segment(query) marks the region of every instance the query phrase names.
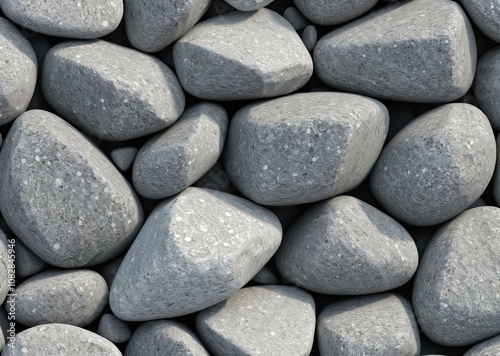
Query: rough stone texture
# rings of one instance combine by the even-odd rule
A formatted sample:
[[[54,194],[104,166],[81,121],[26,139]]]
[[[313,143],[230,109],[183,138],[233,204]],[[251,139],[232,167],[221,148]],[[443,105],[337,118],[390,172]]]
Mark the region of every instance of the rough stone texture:
[[[466,211],[444,226],[435,234],[426,249],[415,279],[413,293],[413,304],[417,318],[422,329],[430,339],[442,345],[455,346],[467,345],[500,334],[500,293],[499,289],[500,271],[500,207],[480,207]]]
[[[289,22],[296,31],[303,29],[311,23],[294,7],[288,7],[283,13],[283,17]]]
[[[390,355],[415,356],[420,354],[420,341],[418,327],[410,303],[398,294],[382,294],[352,298],[332,304],[324,309],[318,316],[317,333],[318,346],[321,355]]]
[[[496,139],[497,153],[497,158],[495,172],[493,179],[493,192],[494,198],[498,206],[500,206],[500,134],[499,134]]]
[[[384,105],[373,99],[353,94],[326,92],[295,94],[268,101],[249,104],[238,111],[231,121],[224,156],[225,164],[229,177],[237,189],[255,202],[266,205],[293,205],[317,201],[337,195],[352,189],[364,180],[374,164],[381,150],[386,136],[389,123],[388,112]]]
[[[63,324],[47,324],[37,326],[24,330],[16,335],[15,347],[6,347],[1,356],[13,356],[40,355],[63,356],[73,355],[84,356],[120,356],[122,355],[118,348],[112,343],[104,338],[94,333],[79,327]]]
[[[491,356],[500,355],[500,335],[482,342],[473,347],[466,352],[463,356]]]
[[[112,314],[106,313],[102,317],[99,323],[97,333],[101,336],[116,344],[121,343],[128,341],[131,337],[131,331],[129,325]]]
[[[313,25],[308,25],[304,30],[301,36],[301,38],[305,46],[308,49],[309,53],[313,51],[316,44],[317,43],[318,35],[316,27]]]
[[[275,0],[225,0],[225,2],[233,7],[238,10],[243,11],[252,11],[260,9],[268,5],[274,1]]]
[[[47,268],[48,264],[31,251],[20,239],[17,239],[15,244],[16,266],[16,276],[23,277],[28,277],[40,272]]]
[[[21,115],[12,126],[0,153],[0,208],[2,215],[16,235],[40,258],[54,266],[72,268],[102,263],[120,254],[131,244],[143,221],[142,209],[133,190],[125,179],[105,156],[80,133],[60,118],[46,111],[32,110]]]
[[[379,0],[294,0],[294,3],[304,16],[316,24],[326,26],[335,25],[349,21],[369,11]]]
[[[271,10],[261,9],[254,12],[243,12],[235,11],[199,23],[175,43],[173,50],[174,62],[178,77],[184,89],[191,94],[202,99],[215,100],[235,100],[264,98],[288,94],[302,87],[312,77],[313,65],[311,57],[298,35],[286,19]]]
[[[8,278],[10,273],[12,273],[12,269],[16,266],[9,267],[9,254],[14,255],[16,254],[13,250],[10,254],[9,251],[9,243],[7,238],[4,232],[0,228],[0,303],[3,303],[7,295],[10,291],[9,282]]]
[[[331,86],[344,91],[350,91],[386,99],[413,102],[436,103],[453,101],[465,94],[472,84],[476,63],[476,50],[474,34],[471,25],[464,12],[456,2],[445,0],[419,0],[415,1],[402,2],[400,6],[387,7],[335,30],[319,40],[314,51],[315,70],[321,80]]]
[[[124,259],[113,282],[110,293],[110,305],[115,315],[124,320],[133,321],[140,321],[180,316],[198,311],[228,298],[251,279],[268,261],[276,251],[281,241],[282,230],[278,220],[272,212],[245,199],[216,191],[199,188],[188,188],[181,193],[160,203],[152,212]]]
[[[132,46],[144,52],[157,52],[168,46],[183,35],[194,26],[207,10],[210,4],[211,0],[125,0],[125,21],[127,36]]]
[[[150,321],[143,324],[135,331],[127,346],[125,356],[135,356],[152,355],[157,354],[158,350],[161,350],[162,354],[173,356],[209,356],[209,354],[194,332],[184,325],[176,321],[170,320],[161,320],[159,321]]]
[[[265,266],[252,278],[252,281],[261,284],[274,285],[278,284],[278,278],[274,272],[273,272],[269,267]]]
[[[27,109],[34,92],[36,84],[37,72],[37,60],[35,52],[33,48],[29,42],[16,27],[7,20],[0,17],[0,48],[3,48],[0,52],[0,125],[3,125],[13,120]]]
[[[314,298],[306,292],[298,288],[287,286],[260,286],[242,289],[229,299],[200,312],[196,319],[196,327],[198,334],[210,351],[215,355],[233,355],[237,356],[250,355],[310,355],[313,343],[316,319]]]
[[[200,103],[187,109],[176,123],[163,132],[159,133],[146,142],[140,149],[134,162],[133,169],[133,182],[135,190],[141,195],[151,199],[160,199],[176,194],[194,183],[210,170],[217,161],[222,153],[228,125],[227,113],[223,107],[213,103]]]
[[[59,44],[51,48],[44,61],[42,89],[47,101],[61,116],[84,132],[102,139],[116,141],[132,139],[162,130],[176,121],[183,111],[185,103],[184,94],[176,77],[168,67],[158,59],[144,53],[105,41],[70,41]]]
[[[472,0],[462,0],[461,3],[469,16],[482,32],[496,42],[500,42],[500,19],[498,15],[500,12],[500,0],[484,0],[480,1]]]
[[[112,150],[110,155],[113,162],[121,171],[126,171],[132,167],[133,163],[138,151],[138,149],[134,147],[120,147]]]
[[[376,198],[392,216],[407,223],[419,226],[428,226],[443,222],[462,212],[481,196],[488,184],[495,168],[496,150],[493,132],[486,116],[477,108],[469,104],[455,103],[441,106],[422,115],[414,120],[397,134],[383,150],[373,170],[370,183],[372,192]]]
[[[489,119],[494,130],[500,130],[500,46],[491,50],[481,57],[478,63],[473,88],[475,96],[479,106]]]

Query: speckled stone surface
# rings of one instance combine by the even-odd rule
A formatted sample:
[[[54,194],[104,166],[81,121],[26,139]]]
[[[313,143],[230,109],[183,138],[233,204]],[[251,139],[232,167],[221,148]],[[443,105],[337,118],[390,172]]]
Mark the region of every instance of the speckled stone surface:
[[[112,314],[106,313],[101,318],[98,327],[97,333],[101,336],[116,344],[121,343],[128,341],[131,337],[131,331],[129,325],[125,322]]]
[[[500,206],[500,134],[499,134],[496,139],[497,149],[497,160],[496,164],[495,173],[493,177],[493,192],[494,198],[498,206]]]
[[[471,87],[476,64],[476,51],[475,40],[471,25],[461,7],[456,2],[445,0],[420,0],[416,1],[402,2],[400,6],[385,7],[378,11],[354,21],[331,32],[319,40],[314,51],[315,71],[323,82],[337,89],[393,100],[432,103],[449,102],[459,98]]]
[[[184,325],[176,321],[170,320],[160,320],[158,321],[150,321],[143,324],[135,331],[127,346],[124,356],[132,356],[155,355],[160,349],[163,354],[171,356],[209,356],[209,354],[194,332]]]
[[[316,319],[314,298],[306,292],[298,288],[287,286],[259,286],[242,289],[229,299],[199,313],[196,319],[196,330],[208,349],[215,355],[310,355],[313,343]]]
[[[121,171],[126,171],[132,167],[133,163],[138,151],[138,149],[134,147],[121,147],[115,149],[111,151],[110,155],[113,162]]]
[[[491,356],[500,355],[500,335],[497,336],[482,342],[476,345],[467,351],[463,356]]]
[[[133,190],[125,179],[105,156],[80,133],[60,118],[46,111],[32,110],[20,116],[12,126],[0,153],[0,196],[0,208],[2,215],[15,234],[40,258],[54,266],[72,268],[102,263],[120,254],[131,244],[143,221],[142,209]]]
[[[294,0],[295,4],[305,17],[316,24],[326,26],[335,25],[349,21],[369,11],[376,4],[378,0]]]
[[[484,0],[480,1],[472,0],[462,0],[461,3],[464,8],[471,19],[478,27],[481,31],[493,40],[500,43],[500,20],[499,16],[500,10],[500,0]]]
[[[252,11],[257,10],[266,6],[273,2],[275,0],[225,0],[225,2],[233,7],[238,10],[243,11]]]
[[[474,94],[480,108],[487,116],[494,130],[500,130],[500,46],[494,48],[484,55],[479,59],[473,86]]]
[[[403,128],[384,148],[372,172],[370,183],[372,192],[376,198],[393,217],[410,224],[420,226],[428,226],[443,222],[462,212],[481,196],[488,184],[495,168],[496,153],[495,140],[489,121],[481,111],[472,105],[459,103],[441,106],[422,115]]]
[[[266,205],[293,205],[317,201],[343,193],[355,187],[364,180],[377,159],[385,139],[389,123],[389,117],[386,107],[376,100],[354,94],[325,92],[295,94],[269,101],[250,104],[239,110],[231,121],[225,149],[224,160],[229,177],[237,189],[255,202]]]
[[[123,320],[140,321],[181,316],[201,310],[228,298],[251,279],[268,261],[276,251],[281,241],[282,231],[279,221],[272,212],[245,199],[216,191],[199,188],[188,188],[181,193],[160,203],[151,214],[124,259],[113,282],[110,293],[110,305],[115,315]]]
[[[62,117],[86,133],[105,140],[118,141],[136,138],[162,130],[176,121],[183,111],[185,103],[184,94],[175,74],[159,59],[132,49],[101,40],[96,41],[70,41],[61,43],[51,48],[44,61],[42,89],[47,101]]]
[[[9,255],[15,255],[15,251],[8,251],[11,249],[10,244],[4,232],[0,228],[0,302],[3,303],[8,293],[11,293],[9,286],[9,278],[9,274],[16,273],[12,271],[16,266],[9,266]]]
[[[395,355],[416,356],[420,354],[420,341],[418,327],[410,303],[398,294],[380,294],[353,298],[332,304],[324,309],[318,316],[317,330],[318,346],[321,355]]]
[[[311,57],[298,35],[288,21],[272,10],[261,9],[254,12],[242,12],[236,11],[198,23],[174,44],[173,53],[176,71],[183,88],[191,94],[201,99],[216,100],[236,100],[266,98],[291,93],[304,85],[312,77],[313,65]]]
[[[48,267],[47,263],[41,259],[34,253],[19,239],[17,239],[15,244],[16,264],[16,275],[20,277],[28,277],[42,271]]]
[[[136,192],[145,197],[152,199],[159,199],[171,196],[181,191],[194,183],[210,170],[213,165],[218,161],[223,149],[228,125],[228,119],[226,111],[222,106],[211,103],[201,103],[190,107],[186,110],[178,121],[166,130],[154,136],[141,147],[134,162],[133,169],[133,182]]]
[[[413,304],[417,318],[422,329],[430,339],[442,345],[455,346],[467,345],[500,334],[500,292],[499,288],[500,272],[500,207],[480,207],[466,211],[441,228],[435,235],[427,247],[416,275],[413,292]]]
[[[301,38],[308,51],[312,52],[317,42],[318,36],[317,30],[315,26],[313,25],[308,25],[304,30],[301,36]]]

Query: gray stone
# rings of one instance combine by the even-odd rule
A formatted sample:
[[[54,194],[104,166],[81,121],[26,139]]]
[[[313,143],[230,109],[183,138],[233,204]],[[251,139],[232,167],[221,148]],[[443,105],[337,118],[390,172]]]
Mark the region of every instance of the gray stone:
[[[500,208],[494,207],[480,207],[467,210],[440,229],[433,237],[426,249],[415,278],[413,293],[413,304],[419,324],[428,337],[441,345],[456,346],[468,345],[496,335],[500,333],[500,292],[498,285],[500,274]]]
[[[42,69],[44,59],[51,47],[51,45],[47,37],[36,33],[32,36],[26,35],[35,52],[37,60],[37,67]],[[50,111],[51,110],[43,95],[41,83],[42,79],[42,72],[40,69],[37,73],[37,79],[35,89],[33,95],[29,104],[27,110],[39,109],[46,110]]]
[[[1,327],[0,330],[0,352],[4,349],[5,345],[5,338],[4,338],[2,333],[1,332]]]
[[[110,306],[117,317],[127,321],[140,321],[181,316],[201,310],[228,298],[249,281],[269,260],[278,248],[281,241],[282,229],[276,216],[268,210],[242,198],[212,190],[197,188],[188,188],[181,193],[160,203],[150,215],[123,261],[113,282],[110,293]]]
[[[4,343],[10,335],[9,331],[10,325],[10,321],[8,320],[8,316],[5,310],[3,310],[5,309],[0,307],[0,329],[1,331],[0,338],[4,338]],[[11,336],[15,337],[15,330],[13,330],[13,335]],[[12,329],[16,329],[15,327]]]
[[[318,316],[317,333],[318,346],[321,355],[382,355],[415,356],[420,354],[420,341],[418,328],[411,305],[408,301],[399,295],[383,293],[383,294],[357,297],[334,303],[324,309]]]
[[[132,139],[150,134],[164,129],[178,119],[184,109],[185,101],[182,89],[175,75],[163,62],[156,58],[138,51],[108,42],[101,40],[97,41],[74,41],[64,42],[53,47],[46,56],[44,63],[42,88],[47,101],[61,116],[84,132],[102,139],[116,141]]]
[[[122,356],[121,352],[113,343],[98,335],[82,328],[65,324],[46,324],[37,326],[24,330],[16,335],[15,347],[6,347],[1,356],[51,355],[49,356],[66,356],[70,355],[87,356]]]
[[[217,16],[226,14],[230,12],[237,11],[233,7],[223,0],[213,0],[210,5],[204,17],[208,19],[212,18]]]
[[[12,245],[10,242],[13,240],[8,240],[4,232],[0,228],[0,303],[3,303],[8,293],[12,292],[9,280],[11,279],[13,272],[15,277],[15,260],[9,260],[10,258],[15,259],[15,251],[12,250]]]
[[[349,21],[369,11],[379,0],[294,0],[294,3],[304,16],[314,23],[325,26],[335,25]]]
[[[269,268],[269,267],[265,266],[252,278],[252,281],[261,284],[271,285],[275,285],[278,284],[278,278],[274,272]]]
[[[34,253],[19,239],[17,239],[15,244],[16,266],[16,276],[23,277],[29,277],[44,270],[49,266],[46,262],[41,259]]]
[[[461,3],[469,16],[482,32],[495,41],[500,43],[500,19],[498,15],[500,11],[500,0],[484,0],[480,1],[474,0],[462,0]]]
[[[494,130],[500,130],[500,46],[498,46],[488,52],[479,59],[473,88],[478,105],[488,118]]]
[[[261,9],[254,12],[241,12],[237,11],[215,17],[199,23],[175,43],[173,50],[174,62],[178,77],[184,89],[191,94],[202,99],[215,100],[235,100],[264,98],[288,94],[302,87],[312,77],[313,65],[311,57],[298,35],[288,21],[273,11],[266,9]]]
[[[463,356],[491,356],[500,355],[500,335],[482,342],[473,347],[466,352]]]
[[[138,149],[134,147],[120,147],[112,150],[110,155],[113,162],[121,171],[126,171],[131,168],[138,151]]]
[[[289,7],[284,11],[283,16],[292,26],[296,31],[303,29],[311,23],[294,7]]]
[[[0,5],[5,15],[14,22],[24,28],[40,33],[53,36],[82,39],[93,39],[107,35],[117,28],[123,16],[123,0],[86,0],[77,2],[73,1],[45,0],[0,0]]]
[[[496,154],[495,139],[490,125],[485,115],[477,108],[468,104],[456,103],[441,106],[418,117],[398,133],[383,150],[372,172],[370,184],[373,195],[392,216],[404,222],[419,226],[427,226],[444,222],[465,210],[482,195],[491,179],[495,166]]]
[[[301,38],[305,46],[308,49],[309,53],[313,51],[316,44],[317,43],[318,35],[316,27],[313,25],[308,25],[304,30],[301,36]]]
[[[27,109],[35,89],[37,76],[37,60],[35,52],[33,48],[29,42],[16,27],[7,20],[0,17],[0,47],[2,50],[0,53],[0,126],[5,124],[13,120]]]
[[[236,189],[231,182],[228,176],[225,168],[221,162],[220,159],[208,172],[197,181],[192,186],[203,188],[211,189],[235,195],[239,194]]]
[[[143,221],[142,209],[133,190],[125,179],[101,151],[76,130],[60,118],[46,111],[32,110],[21,115],[12,126],[0,153],[0,208],[2,215],[13,231],[32,252],[51,265],[66,268],[71,268],[103,263],[120,254],[131,244]]]
[[[102,317],[99,323],[97,333],[101,336],[116,344],[121,343],[128,341],[131,337],[131,332],[130,328],[127,323],[112,314],[106,313]]]
[[[143,0],[124,0],[125,4],[125,21],[127,36],[132,46],[144,52],[156,52],[161,50],[169,45],[186,33],[189,29],[193,27],[208,9],[211,1],[209,0]]]
[[[196,319],[196,328],[199,336],[214,355],[232,355],[236,356],[251,355],[310,355],[313,343],[316,319],[314,298],[306,292],[298,288],[287,286],[259,286],[242,289],[229,299],[199,313]]]
[[[497,153],[497,158],[495,172],[493,179],[493,192],[494,198],[498,206],[500,206],[500,134],[499,134],[496,139]]]
[[[249,104],[238,111],[231,121],[224,155],[225,165],[231,181],[239,191],[257,203],[271,206],[301,204],[322,200],[345,192],[355,187],[363,181],[373,166],[382,148],[386,136],[389,123],[388,112],[384,105],[373,99],[353,94],[325,92],[295,94],[268,101]]]
[[[474,34],[470,23],[460,6],[455,2],[447,0],[420,0],[416,1],[402,2],[399,6],[387,7],[348,24],[331,32],[319,40],[314,51],[315,72],[322,81],[333,87],[344,91],[355,92],[379,98],[412,102],[437,103],[453,101],[465,94],[472,84],[476,63],[476,50]]]
[[[242,11],[252,11],[257,10],[263,8],[273,2],[275,0],[225,0],[226,4],[227,3],[236,9]]]
[[[210,170],[213,165],[217,162],[222,152],[228,126],[228,115],[222,106],[210,103],[201,103],[188,108],[177,122],[166,130],[154,136],[141,147],[134,162],[133,169],[133,182],[136,192],[145,197],[152,199],[159,199],[171,196],[183,190],[194,183]]]
[[[112,283],[125,256],[124,254],[116,258],[103,264],[101,269],[100,272],[101,276],[106,280],[108,287],[111,287]]]
[[[176,321],[170,320],[161,320],[159,321],[150,321],[143,324],[135,331],[127,346],[125,356],[132,356],[155,355],[160,349],[162,354],[173,356],[209,356],[209,354],[194,332],[184,325]]]

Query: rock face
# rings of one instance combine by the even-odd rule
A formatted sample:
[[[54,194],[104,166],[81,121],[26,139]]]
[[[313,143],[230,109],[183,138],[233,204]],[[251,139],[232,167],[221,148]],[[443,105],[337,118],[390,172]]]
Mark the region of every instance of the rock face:
[[[235,293],[257,273],[268,261],[276,251],[281,241],[282,230],[278,220],[272,212],[244,199],[213,190],[198,188],[188,188],[181,193],[160,203],[151,214],[124,259],[113,282],[110,293],[110,305],[115,315],[123,320],[136,321],[175,317],[195,312],[225,300]]]
[[[41,259],[24,245],[20,239],[17,239],[15,244],[16,262],[16,276],[23,277],[28,277],[40,272],[45,269],[49,266],[46,262]]]
[[[475,40],[470,22],[458,4],[447,0],[421,0],[405,2],[395,7],[387,7],[333,31],[319,40],[314,51],[314,62],[316,72],[322,81],[335,88],[386,99],[413,102],[439,103],[453,101],[465,94],[472,84],[476,63],[476,51]]]
[[[475,346],[467,351],[463,356],[483,356],[496,355],[500,354],[500,335],[480,343]]]
[[[121,171],[126,171],[132,167],[133,163],[138,151],[138,149],[134,147],[121,147],[113,150],[110,155],[113,162]]]
[[[293,0],[300,12],[311,21],[319,25],[326,26],[335,25],[349,21],[363,14],[368,11],[377,4],[378,0]]]
[[[496,140],[497,148],[497,159],[494,177],[493,178],[493,192],[494,198],[498,206],[499,205],[500,207],[500,135],[498,135]]]
[[[117,343],[122,343],[128,341],[131,337],[131,332],[130,328],[127,323],[119,319],[112,314],[107,313],[103,315],[99,323],[98,329],[97,333],[101,336],[116,344]]]
[[[498,99],[500,95],[500,47],[495,47],[479,59],[473,88],[475,97],[481,110],[486,114],[494,130],[500,130],[500,100]]]
[[[32,110],[21,115],[12,126],[0,154],[0,195],[0,208],[2,215],[15,234],[38,256],[54,266],[72,268],[102,263],[116,256],[129,246],[140,228],[143,218],[142,209],[135,194],[128,183],[107,158],[80,133],[60,118],[46,111]]]
[[[500,42],[500,34],[499,30],[500,26],[500,21],[498,14],[500,11],[500,1],[496,0],[486,0],[482,1],[468,0],[462,0],[461,3],[469,16],[482,32],[496,42]]]
[[[233,7],[238,10],[243,11],[252,11],[257,10],[266,6],[275,0],[225,0],[225,2]]]
[[[2,304],[6,297],[9,292],[9,278],[10,280],[9,274],[12,274],[12,270],[13,266],[9,266],[10,263],[9,258],[9,254],[12,255],[16,253],[9,252],[10,247],[9,246],[9,242],[4,232],[0,228],[0,300]]]

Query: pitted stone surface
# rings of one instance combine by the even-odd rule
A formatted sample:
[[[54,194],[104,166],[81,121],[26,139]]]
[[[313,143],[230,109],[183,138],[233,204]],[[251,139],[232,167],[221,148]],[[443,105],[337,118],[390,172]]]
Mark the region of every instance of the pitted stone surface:
[[[132,167],[133,163],[138,151],[138,149],[134,147],[121,147],[113,150],[110,155],[112,159],[114,164],[122,171],[126,171]]]
[[[225,0],[225,2],[233,7],[238,10],[243,11],[254,11],[264,7],[268,5],[274,1],[275,0]]]
[[[16,275],[20,277],[28,277],[33,275],[42,271],[48,267],[47,263],[41,259],[34,253],[18,238],[15,243],[16,267]]]
[[[494,130],[500,130],[500,47],[495,47],[479,59],[477,68],[473,88],[478,105],[488,118]]]
[[[476,345],[465,353],[464,356],[492,356],[500,354],[500,335],[482,342]]]
[[[500,12],[500,0],[484,0],[480,1],[472,0],[462,0],[461,3],[469,16],[482,32],[495,41],[500,43],[500,19],[498,15]]]
[[[131,332],[130,328],[127,323],[121,320],[112,314],[106,313],[102,317],[99,323],[98,329],[97,333],[101,336],[116,344],[121,343],[128,341],[131,337]]]
[[[316,24],[324,26],[336,25],[353,19],[369,11],[379,0],[294,0],[295,4],[305,17]]]

